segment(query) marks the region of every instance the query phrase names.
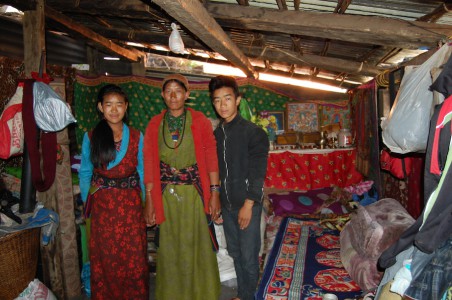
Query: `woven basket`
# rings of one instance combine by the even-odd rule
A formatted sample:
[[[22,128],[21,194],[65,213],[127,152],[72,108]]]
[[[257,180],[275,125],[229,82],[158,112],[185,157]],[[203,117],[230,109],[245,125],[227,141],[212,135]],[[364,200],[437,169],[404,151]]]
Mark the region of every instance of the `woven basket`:
[[[4,299],[7,300],[16,298],[28,285],[35,277],[37,267],[40,237],[40,228],[37,227],[12,233],[0,238],[0,299]]]

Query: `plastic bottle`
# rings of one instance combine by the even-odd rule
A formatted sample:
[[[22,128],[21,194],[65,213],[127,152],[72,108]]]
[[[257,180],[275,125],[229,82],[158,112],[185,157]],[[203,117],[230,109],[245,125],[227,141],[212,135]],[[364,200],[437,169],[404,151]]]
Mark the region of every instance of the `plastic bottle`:
[[[341,128],[338,137],[338,141],[339,147],[343,148],[350,147],[352,144],[352,137],[351,133],[349,129],[343,128],[342,130]]]
[[[402,296],[403,296],[407,288],[409,287],[412,280],[411,269],[411,265],[412,259],[408,259],[403,261],[403,265],[397,272],[394,277],[394,280],[391,285],[390,290],[391,292],[396,293]]]

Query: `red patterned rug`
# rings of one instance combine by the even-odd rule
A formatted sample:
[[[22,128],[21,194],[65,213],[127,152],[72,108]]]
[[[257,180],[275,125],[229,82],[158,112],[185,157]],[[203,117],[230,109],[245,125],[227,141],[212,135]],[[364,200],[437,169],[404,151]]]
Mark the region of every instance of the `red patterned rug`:
[[[321,227],[317,221],[302,220],[288,217],[284,219],[281,224],[272,249],[269,256],[255,299],[278,300],[321,300],[324,293],[332,293],[337,295],[338,299],[350,299],[357,298],[362,292],[358,286],[350,277],[342,265],[340,257],[339,231]]]

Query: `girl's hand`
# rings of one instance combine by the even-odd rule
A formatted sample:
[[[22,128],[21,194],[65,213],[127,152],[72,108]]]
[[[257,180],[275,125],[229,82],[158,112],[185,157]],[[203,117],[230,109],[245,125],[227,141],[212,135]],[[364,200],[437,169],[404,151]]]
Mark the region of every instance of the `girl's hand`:
[[[215,221],[220,217],[221,211],[221,206],[219,196],[219,192],[214,191],[214,192],[211,193],[211,196],[209,204],[209,210],[211,215],[211,219],[214,221]]]
[[[144,211],[144,217],[147,225],[150,226],[154,226],[155,224],[155,209],[152,202],[150,194],[147,194],[146,197],[146,201]]]

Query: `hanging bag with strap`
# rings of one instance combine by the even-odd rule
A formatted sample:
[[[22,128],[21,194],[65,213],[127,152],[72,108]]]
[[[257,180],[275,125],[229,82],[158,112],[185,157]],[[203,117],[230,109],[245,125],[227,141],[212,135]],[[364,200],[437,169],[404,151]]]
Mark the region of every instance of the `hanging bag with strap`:
[[[380,165],[382,169],[388,171],[394,176],[399,179],[404,179],[411,174],[412,159],[409,157],[404,157],[403,155],[391,153],[386,149],[382,149],[380,156]]]
[[[23,86],[23,82],[19,82],[15,93],[5,107],[3,112],[0,117],[0,159],[7,159],[13,156],[19,155],[23,153],[24,135],[22,117],[22,108]]]

